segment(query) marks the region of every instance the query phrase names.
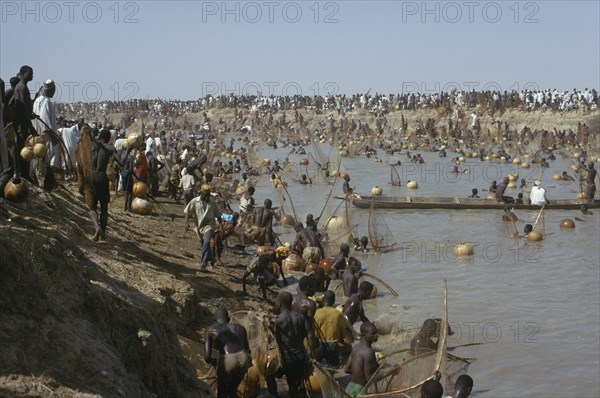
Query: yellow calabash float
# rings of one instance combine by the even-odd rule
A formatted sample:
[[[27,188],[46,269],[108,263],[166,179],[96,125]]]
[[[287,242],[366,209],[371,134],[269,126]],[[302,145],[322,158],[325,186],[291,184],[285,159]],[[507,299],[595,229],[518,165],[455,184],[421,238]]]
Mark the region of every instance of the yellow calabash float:
[[[454,253],[456,257],[462,257],[469,256],[473,255],[474,250],[472,245],[467,243],[461,243],[457,245],[456,245],[454,249]]]
[[[543,239],[543,235],[538,231],[531,231],[527,236],[527,240],[532,241],[540,241]]]
[[[153,208],[153,203],[147,200],[142,198],[136,197],[132,202],[131,208],[134,213],[141,215],[147,215],[151,213]]]
[[[46,147],[45,145],[41,143],[36,143],[33,148],[33,152],[34,156],[38,158],[42,158],[45,157],[46,153]]]
[[[133,195],[137,198],[145,198],[148,192],[148,187],[145,183],[141,181],[138,181],[134,183],[133,188]]]
[[[573,220],[569,219],[562,219],[560,223],[560,228],[563,229],[570,229],[575,228],[575,224]]]
[[[383,192],[382,188],[378,186],[373,186],[371,190],[372,195],[377,197],[381,196]]]
[[[290,253],[290,254],[287,258],[283,260],[282,264],[282,268],[287,271],[303,271],[305,266],[304,261],[301,256],[295,253]]]
[[[20,152],[20,156],[26,161],[29,162],[33,159],[34,155],[34,153],[32,149],[26,146],[25,147],[24,146]]]
[[[22,178],[19,183],[15,183],[11,180],[7,183],[4,189],[4,197],[11,202],[16,203],[20,203],[26,200],[29,192],[27,184]]]
[[[136,133],[131,133],[127,138],[123,144],[124,148],[131,148],[129,147],[135,148],[141,146],[142,142],[142,136]]]

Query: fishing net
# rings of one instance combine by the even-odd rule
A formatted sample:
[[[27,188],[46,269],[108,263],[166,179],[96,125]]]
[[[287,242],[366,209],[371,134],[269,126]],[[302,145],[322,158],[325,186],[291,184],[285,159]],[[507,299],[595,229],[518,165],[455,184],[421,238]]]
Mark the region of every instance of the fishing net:
[[[447,307],[447,291],[446,284],[444,280],[444,309],[443,316],[440,322],[438,345],[437,350],[419,350],[419,355],[413,356],[410,349],[399,349],[388,353],[371,379],[358,397],[371,398],[388,396],[401,397],[419,397],[422,384],[433,376],[439,370],[442,376],[440,382],[444,387],[444,391],[448,392],[453,391],[454,384],[459,376],[467,373],[470,362],[466,359],[447,354],[447,342],[448,328],[441,325],[447,325],[448,314]]]
[[[356,226],[350,225],[350,212],[349,208],[350,206],[348,201],[344,201],[338,206],[343,206],[345,203],[345,209],[338,215],[335,214],[337,210],[331,216],[324,218],[324,228],[327,235],[327,239],[323,245],[326,257],[332,257],[339,252],[339,246],[344,243],[353,244],[354,241],[352,233]]]
[[[283,167],[282,174],[286,177],[292,180],[296,180],[296,181],[300,180],[302,174],[299,165],[299,161],[296,154],[290,154],[283,163]]]
[[[313,158],[319,167],[327,167],[328,159],[324,154],[320,147],[319,143],[315,140],[312,141],[313,154]]]
[[[307,391],[313,394],[318,394],[324,398],[329,397],[334,397],[339,398],[350,397],[335,379],[331,372],[317,364],[313,364],[313,372],[309,379],[305,381],[305,384]]]
[[[253,364],[240,384],[238,392],[242,397],[254,397],[257,390],[264,386],[266,377],[274,373],[279,367],[280,362],[275,340],[273,335],[269,328],[270,315],[261,311],[240,311],[230,314],[231,322],[245,326],[253,360]]]
[[[265,165],[263,160],[259,157],[255,148],[250,144],[247,147],[247,157],[248,165],[263,175],[266,171],[267,165]]]
[[[588,156],[600,157],[600,133],[596,132],[594,133],[590,133],[590,135],[588,138],[587,146]]]
[[[384,217],[380,215],[376,205],[376,200],[372,199],[368,222],[368,230],[370,243],[374,250],[380,252],[387,252],[393,250],[397,243],[389,227],[385,221]]]
[[[276,192],[278,210],[277,211],[281,219],[286,213],[287,214],[285,210],[285,192],[282,185],[281,184],[274,188]]]
[[[530,154],[530,155],[532,159],[536,159],[536,158],[539,153],[541,149],[541,145],[542,139],[543,136],[541,132],[535,136],[527,146],[526,149],[527,149],[527,153]]]
[[[390,174],[390,181],[392,186],[400,186],[401,184],[401,180],[398,171],[394,165],[391,165]]]
[[[362,140],[358,141],[352,141],[348,144],[347,145],[348,157],[355,157],[359,155],[366,147],[368,144],[368,140]]]

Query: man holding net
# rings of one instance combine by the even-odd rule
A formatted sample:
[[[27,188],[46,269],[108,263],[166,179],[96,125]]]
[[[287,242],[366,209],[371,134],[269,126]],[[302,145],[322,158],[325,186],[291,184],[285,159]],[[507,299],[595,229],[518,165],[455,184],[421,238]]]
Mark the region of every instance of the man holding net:
[[[375,325],[369,322],[364,322],[361,326],[360,330],[361,334],[361,339],[358,344],[353,347],[352,352],[346,363],[344,370],[352,375],[352,380],[346,388],[346,392],[351,396],[355,398],[361,393],[364,387],[379,367],[372,344],[378,340],[378,331]]]

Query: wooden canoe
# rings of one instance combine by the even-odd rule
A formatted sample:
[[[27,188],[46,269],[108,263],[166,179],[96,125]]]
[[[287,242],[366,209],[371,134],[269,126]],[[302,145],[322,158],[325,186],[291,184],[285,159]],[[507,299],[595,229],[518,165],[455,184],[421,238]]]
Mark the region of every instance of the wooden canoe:
[[[378,209],[453,209],[457,210],[490,209],[502,209],[507,206],[513,207],[516,210],[540,210],[542,206],[526,204],[509,204],[499,203],[495,200],[480,198],[438,197],[413,197],[409,196],[389,197],[381,197],[363,196],[355,194],[352,199],[352,203],[359,208],[369,209],[373,202]],[[596,209],[600,208],[600,200],[595,200],[593,204],[588,204],[586,200],[556,199],[545,205],[545,210],[552,210],[556,209],[567,210],[579,210],[582,204],[587,204],[589,209]],[[338,199],[345,199],[342,197],[335,197]]]

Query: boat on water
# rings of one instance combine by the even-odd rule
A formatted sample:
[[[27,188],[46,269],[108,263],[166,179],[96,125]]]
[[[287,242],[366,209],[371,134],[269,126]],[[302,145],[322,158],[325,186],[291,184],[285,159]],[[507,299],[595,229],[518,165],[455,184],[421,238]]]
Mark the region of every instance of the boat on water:
[[[517,210],[540,210],[542,206],[526,204],[511,204],[499,203],[495,200],[482,198],[440,197],[424,197],[406,196],[384,197],[363,196],[358,194],[353,194],[352,199],[353,205],[359,208],[370,209],[373,204],[380,209],[453,209],[457,210],[478,209],[502,209],[508,206]],[[582,204],[586,204],[589,209],[600,208],[600,200],[596,200],[592,203],[588,204],[586,200],[556,199],[545,205],[544,209],[549,210],[579,210]],[[336,196],[336,199],[344,199],[344,197]]]

